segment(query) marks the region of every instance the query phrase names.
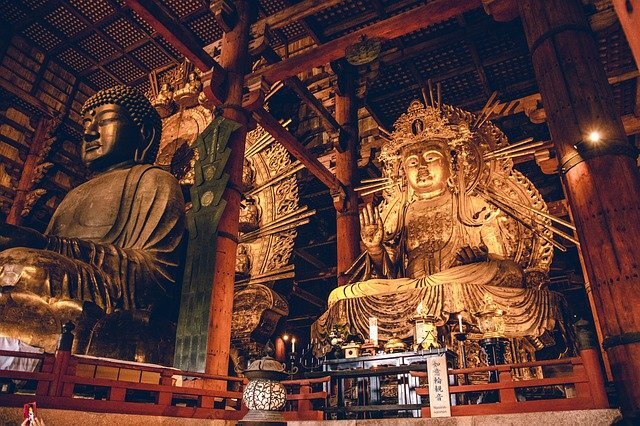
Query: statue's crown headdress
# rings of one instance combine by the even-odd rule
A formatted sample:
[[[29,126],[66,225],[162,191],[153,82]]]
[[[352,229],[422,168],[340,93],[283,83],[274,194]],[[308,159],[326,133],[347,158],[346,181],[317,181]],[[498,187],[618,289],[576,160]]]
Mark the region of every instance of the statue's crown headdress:
[[[397,153],[403,148],[416,143],[434,140],[446,142],[452,148],[469,141],[473,137],[468,123],[462,120],[457,123],[451,122],[446,108],[427,106],[415,99],[410,105],[407,111],[400,116],[394,124],[394,129],[388,142],[383,145],[383,150],[390,154]]]

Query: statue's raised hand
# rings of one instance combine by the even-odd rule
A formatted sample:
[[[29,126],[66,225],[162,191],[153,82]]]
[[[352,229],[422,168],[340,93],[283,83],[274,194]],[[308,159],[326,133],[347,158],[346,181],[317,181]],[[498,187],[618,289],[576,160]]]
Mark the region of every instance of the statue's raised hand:
[[[360,221],[361,238],[367,250],[371,253],[378,252],[382,249],[382,245],[384,226],[378,210],[368,203],[360,213],[359,217]]]

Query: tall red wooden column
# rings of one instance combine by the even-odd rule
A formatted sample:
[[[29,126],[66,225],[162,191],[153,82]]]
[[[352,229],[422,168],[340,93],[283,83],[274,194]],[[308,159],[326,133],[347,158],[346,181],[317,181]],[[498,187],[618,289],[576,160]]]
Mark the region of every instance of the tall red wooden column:
[[[40,156],[47,143],[52,137],[50,133],[59,122],[51,118],[41,117],[38,121],[28,155],[24,163],[22,172],[16,190],[16,194],[12,205],[6,219],[7,224],[21,225],[23,221],[22,212],[25,206],[29,192],[33,189],[33,184],[37,177],[37,168],[41,160]]]
[[[519,0],[518,3],[551,133],[559,158],[568,199],[572,210],[604,338],[603,345],[608,355],[625,417],[638,416],[640,407],[640,278],[640,173],[636,164],[632,147],[628,142],[620,119],[615,112],[612,93],[591,31],[579,0]]]
[[[338,78],[335,94],[335,119],[342,128],[340,138],[341,149],[336,154],[336,177],[344,187],[344,196],[335,197],[337,236],[337,273],[338,285],[345,285],[350,277],[343,275],[355,261],[360,253],[360,233],[358,203],[358,196],[354,191],[358,177],[358,144],[359,140],[358,129],[358,100],[356,95],[357,75],[357,70],[345,61],[339,61],[331,65]]]
[[[223,108],[224,117],[242,124],[240,128],[233,133],[228,143],[231,153],[225,168],[230,177],[223,197],[227,204],[218,226],[218,234],[216,246],[216,256],[212,290],[205,372],[209,374],[227,375],[228,371],[234,287],[236,252],[238,243],[239,219],[242,174],[247,128],[247,114],[242,108],[242,99],[245,75],[249,69],[248,53],[249,33],[252,17],[256,15],[256,3],[249,0],[234,0],[237,13],[237,22],[231,31],[224,34],[221,47],[220,64],[227,72],[227,95]]]

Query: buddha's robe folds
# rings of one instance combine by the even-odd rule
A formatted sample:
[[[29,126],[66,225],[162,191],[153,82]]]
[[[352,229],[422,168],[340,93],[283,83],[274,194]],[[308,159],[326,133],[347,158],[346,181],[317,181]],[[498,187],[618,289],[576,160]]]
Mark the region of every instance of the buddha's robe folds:
[[[56,210],[47,229],[48,244],[44,250],[13,248],[0,252],[0,285],[15,285],[15,290],[30,292],[49,300],[70,300],[93,303],[107,312],[116,309],[149,308],[161,300],[174,294],[181,242],[184,229],[184,201],[178,183],[172,175],[158,168],[148,165],[137,165],[130,168],[108,171],[70,191]]]
[[[336,324],[349,324],[365,337],[369,334],[369,318],[377,317],[380,341],[388,340],[394,333],[401,338],[410,338],[414,333],[414,324],[410,319],[415,316],[420,304],[423,314],[435,317],[438,324],[443,324],[448,320],[451,313],[464,312],[466,322],[475,323],[470,314],[482,310],[485,294],[489,294],[497,306],[505,311],[505,337],[539,337],[547,330],[552,331],[557,320],[562,318],[561,306],[565,302],[561,295],[550,291],[504,286],[505,282],[510,284],[518,273],[513,262],[488,261],[455,267],[421,278],[374,279],[336,288],[329,296],[329,308],[312,326],[312,338],[323,341]]]

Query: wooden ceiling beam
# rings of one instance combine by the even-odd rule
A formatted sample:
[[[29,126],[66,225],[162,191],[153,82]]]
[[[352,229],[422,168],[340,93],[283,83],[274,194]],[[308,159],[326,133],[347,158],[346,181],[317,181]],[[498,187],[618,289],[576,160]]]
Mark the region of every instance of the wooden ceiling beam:
[[[56,56],[69,46],[73,46],[90,35],[97,29],[108,22],[114,21],[116,19],[121,15],[122,11],[117,8],[115,13],[107,15],[95,23],[89,21],[78,11],[72,7],[69,10],[77,19],[84,23],[86,28],[69,38],[63,38],[64,42],[49,52],[49,55]]]
[[[294,279],[294,285],[297,285],[301,283],[318,281],[322,280],[335,279],[336,277],[336,267],[329,267],[327,269],[315,272],[312,276],[302,277]]]
[[[367,11],[369,12],[364,12],[346,21],[342,22],[332,25],[325,29],[322,34],[325,39],[327,39],[337,34],[347,31],[352,28],[359,26],[367,22],[374,20],[378,17],[378,13],[375,11]]]
[[[525,106],[533,102],[541,102],[542,100],[540,93],[535,93],[530,95],[509,101],[502,102],[500,105],[496,107],[496,111],[500,111],[500,113],[494,113],[490,118],[492,120],[503,117],[516,114],[524,111]],[[640,85],[640,72],[637,70],[614,75],[608,77],[608,81],[611,85],[616,84],[630,80],[637,79],[637,86]],[[622,116],[623,122],[627,135],[639,133],[640,122],[633,119],[634,116],[638,117],[638,113]],[[483,101],[483,99],[479,97],[465,102],[471,104]],[[636,103],[640,100],[636,91]]]
[[[49,117],[55,117],[60,113],[49,106],[39,99],[26,92],[20,88],[16,85],[10,83],[6,80],[0,78],[0,88],[13,95],[20,99],[35,109],[39,111],[45,115]]]
[[[177,20],[165,11],[153,0],[125,0],[125,3],[141,17],[159,34],[164,38],[197,67],[203,72],[213,69],[219,74],[224,75],[225,71],[211,56],[207,54],[199,43],[191,33]]]
[[[106,74],[114,81],[118,84],[124,84],[124,82],[117,76],[106,68],[102,66],[98,65],[98,63],[89,57],[85,58],[94,65],[93,66]],[[94,31],[96,31],[106,42],[118,52],[122,53],[121,50],[115,42],[108,37],[97,28],[92,28],[89,26],[86,28],[90,28]],[[87,25],[88,21],[79,12],[75,10],[71,10],[71,12],[76,18]],[[51,31],[62,40],[64,40],[65,35],[56,28],[49,28],[50,32]],[[52,52],[46,56],[50,58],[57,56],[57,53]],[[82,74],[78,77],[81,78],[85,76]]]
[[[275,13],[264,18],[254,25],[258,28],[262,25],[266,24],[266,26],[272,30],[282,28],[293,22],[300,21],[307,17],[326,9],[344,2],[346,0],[306,0]]]
[[[61,0],[54,0],[46,2],[40,7],[28,14],[26,19],[22,20],[18,23],[13,25],[13,32],[18,33],[25,29],[35,22],[41,20],[47,15],[58,7],[62,2]]]
[[[308,291],[301,288],[298,284],[294,284],[292,288],[291,293],[299,298],[316,306],[322,309],[326,309],[326,301],[316,296]]]
[[[220,84],[220,76],[226,73],[218,63],[209,55],[205,52],[203,48],[190,37],[180,38],[187,32],[182,26],[158,7],[156,3],[151,0],[126,0],[127,4],[152,26],[155,30],[169,41],[186,57],[193,60],[194,64],[206,72],[203,76],[204,90],[211,102],[218,104],[223,100],[218,87],[213,85]],[[337,191],[343,190],[340,183],[331,172],[327,169],[303,146],[267,111],[263,107],[258,107],[253,111],[253,115],[257,122],[280,143],[297,159],[301,161],[317,178],[331,189]]]
[[[468,46],[473,62],[476,67],[483,89],[484,94],[488,98],[492,92],[489,86],[488,79],[485,71],[484,66],[480,57],[474,41],[474,38],[469,31],[467,23],[463,15],[458,15],[457,20],[462,29],[463,35],[464,33],[464,38]]]
[[[420,91],[424,86],[422,82],[403,87],[401,90],[393,92],[387,92],[371,98],[369,102],[374,103],[402,95],[416,90]],[[460,68],[456,68],[441,74],[431,77],[432,82],[435,83],[443,81],[456,76],[474,71],[476,68],[474,64],[470,64]]]
[[[321,101],[310,91],[305,83],[300,80],[296,75],[283,80],[284,83],[293,90],[300,99],[322,120],[324,129],[329,132],[339,132],[342,128],[330,112],[323,106]],[[268,45],[267,48],[262,52],[262,56],[270,63],[277,63],[282,60],[278,54]]]
[[[375,23],[349,34],[309,50],[304,53],[285,60],[279,63],[268,66],[248,76],[247,81],[260,76],[264,77],[267,82],[271,84],[289,77],[294,76],[313,67],[319,66],[344,57],[346,48],[360,41],[364,38],[372,38],[393,39],[442,21],[470,10],[481,6],[481,0],[461,0],[454,2],[446,0],[436,0],[424,5]]]
[[[118,59],[124,55],[127,55],[127,58],[132,59],[129,53],[138,48],[149,42],[149,39],[146,37],[135,42],[123,49],[120,49],[112,55],[81,72],[79,76],[85,76],[91,73],[97,69],[106,65]],[[147,67],[140,63],[136,60],[136,65],[142,65],[144,71]]]
[[[257,108],[253,113],[254,119],[270,134],[274,137],[275,141],[281,144],[315,176],[332,191],[342,191],[342,187],[336,177],[312,154],[285,128],[267,111],[263,108]]]
[[[326,269],[328,266],[323,262],[315,256],[307,252],[303,249],[299,248],[294,250],[294,254],[304,260],[318,269]]]
[[[164,10],[153,0],[125,0],[126,4],[137,13],[160,35],[204,73],[202,77],[203,85],[203,90],[211,102],[216,105],[220,105],[226,97],[226,70],[211,56],[203,49],[190,32]]]

